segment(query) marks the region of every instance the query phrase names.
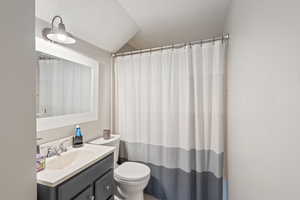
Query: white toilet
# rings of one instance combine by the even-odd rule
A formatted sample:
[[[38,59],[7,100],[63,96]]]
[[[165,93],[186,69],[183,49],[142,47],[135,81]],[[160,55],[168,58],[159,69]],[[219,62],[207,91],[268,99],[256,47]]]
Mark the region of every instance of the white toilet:
[[[126,162],[118,166],[117,163],[118,155],[119,153],[120,135],[112,135],[112,138],[108,140],[101,138],[88,142],[91,144],[111,146],[117,147],[114,153],[114,178],[116,183],[117,189],[116,199],[125,200],[144,200],[143,191],[147,185],[149,181],[150,177],[150,168],[143,164],[135,162]]]

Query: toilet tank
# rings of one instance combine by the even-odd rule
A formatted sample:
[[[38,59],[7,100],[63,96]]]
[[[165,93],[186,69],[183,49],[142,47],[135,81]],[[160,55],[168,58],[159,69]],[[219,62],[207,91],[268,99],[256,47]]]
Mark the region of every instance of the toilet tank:
[[[121,135],[112,135],[111,139],[105,139],[102,137],[89,142],[91,144],[100,145],[111,146],[115,147],[114,156],[114,165],[115,169],[117,167],[117,163],[119,154],[120,136]]]

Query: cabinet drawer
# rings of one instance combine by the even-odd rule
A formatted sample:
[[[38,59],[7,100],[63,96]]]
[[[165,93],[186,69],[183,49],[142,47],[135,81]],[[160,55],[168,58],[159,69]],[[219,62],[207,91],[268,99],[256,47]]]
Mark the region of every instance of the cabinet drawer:
[[[113,168],[113,154],[112,154],[95,164],[76,175],[74,177],[63,183],[58,187],[58,200],[67,200],[71,199],[78,194],[78,192],[83,190],[94,183],[93,182],[95,181],[109,170]]]
[[[98,180],[95,183],[95,194],[96,200],[106,200],[111,196],[113,195],[114,191],[113,171],[114,170],[110,170],[110,171]]]
[[[89,186],[88,188],[83,191],[74,198],[71,199],[73,200],[93,200],[93,190],[92,186]]]

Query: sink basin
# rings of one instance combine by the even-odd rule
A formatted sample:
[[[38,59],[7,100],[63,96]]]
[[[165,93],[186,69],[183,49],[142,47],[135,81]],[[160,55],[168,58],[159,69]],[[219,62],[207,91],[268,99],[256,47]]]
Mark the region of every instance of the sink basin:
[[[80,148],[74,148],[70,147],[67,152],[63,153],[59,156],[56,156],[46,159],[46,168],[43,170],[37,173],[37,183],[39,184],[46,185],[50,187],[54,187],[75,175],[79,173],[83,170],[94,164],[100,160],[103,159],[114,152],[115,148],[113,147],[97,145],[88,144],[84,144],[84,146]]]
[[[56,156],[47,160],[46,161],[46,169],[55,170],[61,170],[68,167],[73,164],[80,161],[81,162],[90,159],[94,156],[94,153],[90,151],[79,149],[81,150],[77,150],[64,153],[59,156]]]

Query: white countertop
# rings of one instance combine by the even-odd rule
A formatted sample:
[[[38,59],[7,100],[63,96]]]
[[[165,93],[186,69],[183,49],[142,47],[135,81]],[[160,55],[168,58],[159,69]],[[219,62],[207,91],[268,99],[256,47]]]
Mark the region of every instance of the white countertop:
[[[37,183],[48,186],[54,187],[75,175],[79,173],[83,170],[94,164],[100,160],[101,160],[110,154],[114,152],[115,147],[99,145],[84,144],[84,146],[80,148],[70,148],[66,153],[62,153],[60,156],[56,156],[46,159],[46,167],[44,170],[37,173]]]

